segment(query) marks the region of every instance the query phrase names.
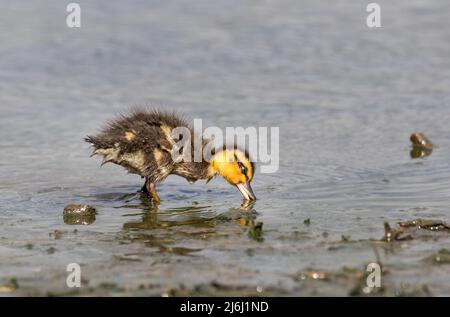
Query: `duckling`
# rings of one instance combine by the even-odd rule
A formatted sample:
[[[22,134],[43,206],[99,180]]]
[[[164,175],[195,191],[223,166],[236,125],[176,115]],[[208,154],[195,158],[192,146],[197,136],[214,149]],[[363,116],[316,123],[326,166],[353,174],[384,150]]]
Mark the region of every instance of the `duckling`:
[[[207,182],[217,175],[221,175],[229,183],[239,189],[245,201],[253,201],[257,199],[250,185],[254,175],[254,165],[246,151],[241,150],[236,147],[230,148],[224,147],[217,151],[212,151],[211,159],[207,161],[202,158],[200,162],[194,162],[194,146],[191,146],[191,159],[173,160],[172,151],[179,140],[172,136],[172,129],[179,127],[188,128],[192,136],[190,145],[194,145],[194,130],[184,119],[174,113],[165,112],[156,110],[134,110],[128,115],[123,115],[108,123],[98,135],[85,137],[85,141],[91,144],[93,148],[92,156],[97,155],[103,156],[102,165],[110,162],[122,166],[130,173],[139,175],[146,180],[141,190],[150,196],[154,204],[159,204],[160,200],[155,186],[171,174],[180,176],[192,182],[203,179]],[[202,149],[206,146],[208,140],[203,139],[201,143]]]

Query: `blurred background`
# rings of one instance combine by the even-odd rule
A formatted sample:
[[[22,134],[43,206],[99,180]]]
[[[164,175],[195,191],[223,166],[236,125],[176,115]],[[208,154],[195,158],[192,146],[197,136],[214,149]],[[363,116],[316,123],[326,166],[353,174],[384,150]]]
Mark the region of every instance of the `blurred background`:
[[[361,273],[368,262],[381,260],[389,272],[383,279],[383,295],[413,294],[426,295],[450,295],[448,266],[428,261],[449,244],[448,232],[428,233],[410,241],[372,244],[384,236],[383,223],[423,218],[449,220],[450,184],[449,140],[450,104],[450,2],[444,0],[380,1],[382,28],[367,28],[367,1],[287,1],[78,1],[81,7],[81,28],[66,27],[67,2],[47,0],[17,3],[0,0],[0,282],[7,294],[39,295],[58,294],[181,294],[344,295],[359,294]],[[173,176],[159,187],[163,203],[156,217],[137,193],[143,181],[115,166],[99,168],[100,160],[91,158],[84,136],[98,132],[105,121],[133,106],[145,106],[182,111],[189,118],[203,118],[204,125],[280,127],[280,168],[277,173],[256,175],[252,186],[259,199],[250,212],[240,210],[240,194],[219,178],[209,184],[188,185],[185,180]],[[94,224],[76,227],[63,221],[62,210],[69,202],[88,203],[99,210]],[[438,146],[428,158],[412,160],[410,156],[409,134],[421,130]],[[65,286],[67,263],[81,263],[84,287],[75,291]],[[263,239],[252,237],[254,221],[263,223]],[[310,278],[308,272],[327,272],[327,279]]]

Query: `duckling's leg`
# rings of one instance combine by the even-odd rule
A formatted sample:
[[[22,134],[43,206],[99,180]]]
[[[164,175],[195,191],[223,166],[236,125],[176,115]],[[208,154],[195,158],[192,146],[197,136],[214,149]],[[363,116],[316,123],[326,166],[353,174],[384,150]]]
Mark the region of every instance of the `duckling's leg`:
[[[150,183],[150,190],[149,190],[153,199],[153,202],[158,205],[160,204],[160,199],[157,193],[156,189],[156,185],[154,183]]]
[[[155,183],[152,182],[148,180],[146,180],[146,182],[143,188],[143,191],[151,196],[152,200],[154,204],[160,204],[160,199],[157,193]]]

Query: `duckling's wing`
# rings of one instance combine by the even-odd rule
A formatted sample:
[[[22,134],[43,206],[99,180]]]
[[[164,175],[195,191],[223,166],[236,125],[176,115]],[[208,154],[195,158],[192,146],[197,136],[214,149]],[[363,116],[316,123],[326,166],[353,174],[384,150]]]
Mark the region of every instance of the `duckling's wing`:
[[[173,170],[173,161],[171,155],[171,151],[173,146],[176,142],[171,135],[172,130],[177,127],[185,127],[189,128],[185,121],[174,114],[154,111],[136,111],[128,116],[123,116],[109,123],[105,129],[99,134],[95,136],[88,136],[85,140],[93,145],[94,149],[92,155],[103,155],[103,160],[102,165],[111,162],[123,166],[131,173],[137,174],[148,177],[152,180],[157,181],[161,180],[168,176]]]

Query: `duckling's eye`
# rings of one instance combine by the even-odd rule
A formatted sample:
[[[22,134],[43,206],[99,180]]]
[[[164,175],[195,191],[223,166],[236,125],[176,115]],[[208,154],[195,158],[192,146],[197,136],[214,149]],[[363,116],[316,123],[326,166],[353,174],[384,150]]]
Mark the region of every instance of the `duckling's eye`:
[[[246,177],[247,175],[247,169],[241,162],[237,162],[240,170]]]

